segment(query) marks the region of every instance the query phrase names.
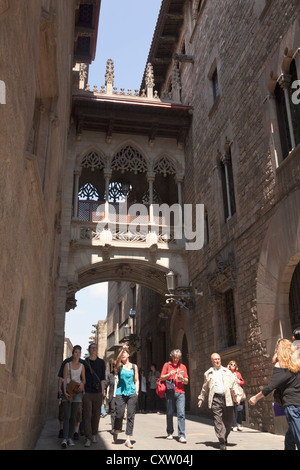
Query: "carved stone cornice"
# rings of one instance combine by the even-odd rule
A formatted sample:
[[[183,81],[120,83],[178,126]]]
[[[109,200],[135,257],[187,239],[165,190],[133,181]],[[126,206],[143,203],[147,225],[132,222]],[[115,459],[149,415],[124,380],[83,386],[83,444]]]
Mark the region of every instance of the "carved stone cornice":
[[[68,312],[75,309],[77,305],[77,300],[75,299],[75,295],[76,293],[79,289],[79,285],[76,283],[68,283],[67,291],[66,296],[66,300],[65,311]]]

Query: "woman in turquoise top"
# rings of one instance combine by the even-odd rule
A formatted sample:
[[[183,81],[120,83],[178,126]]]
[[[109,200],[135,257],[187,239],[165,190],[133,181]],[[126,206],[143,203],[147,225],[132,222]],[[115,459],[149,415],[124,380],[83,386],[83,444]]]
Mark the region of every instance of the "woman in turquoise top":
[[[117,443],[117,436],[121,429],[126,405],[127,405],[127,413],[126,436],[125,446],[132,448],[131,437],[133,433],[134,420],[135,416],[137,400],[138,396],[139,384],[138,369],[136,365],[131,363],[129,359],[129,347],[126,343],[121,349],[117,358],[116,366],[119,374],[119,380],[116,392],[116,397],[115,401],[116,405],[116,409],[115,428],[113,432],[113,443]]]

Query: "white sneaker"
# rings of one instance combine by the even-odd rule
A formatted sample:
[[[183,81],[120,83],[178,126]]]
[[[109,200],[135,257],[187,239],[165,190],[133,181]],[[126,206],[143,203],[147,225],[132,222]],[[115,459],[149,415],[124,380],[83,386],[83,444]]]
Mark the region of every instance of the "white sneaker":
[[[72,439],[69,438],[67,441],[67,445],[71,447],[74,446],[75,446],[75,444]]]
[[[91,442],[88,438],[87,440],[86,438],[85,447],[90,447],[91,446]]]
[[[168,435],[166,439],[171,440],[173,439],[173,435]]]
[[[179,440],[180,443],[187,443],[187,441],[184,437],[180,437]]]
[[[237,432],[238,428],[237,430],[237,427],[233,427],[232,430],[233,432]]]
[[[243,426],[239,425],[237,427],[238,431],[242,431],[243,430]]]
[[[125,446],[127,446],[127,447],[132,449],[133,447],[133,446],[130,440],[126,440],[125,442]]]
[[[92,443],[97,443],[97,435],[93,435],[92,438]]]
[[[62,449],[63,448],[67,448],[67,440],[65,439],[64,438],[61,444]]]

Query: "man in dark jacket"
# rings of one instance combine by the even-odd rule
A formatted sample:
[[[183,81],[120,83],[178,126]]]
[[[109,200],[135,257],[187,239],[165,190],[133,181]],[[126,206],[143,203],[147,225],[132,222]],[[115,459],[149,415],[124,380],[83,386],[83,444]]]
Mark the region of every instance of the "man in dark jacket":
[[[96,444],[101,412],[101,407],[103,399],[105,396],[105,362],[97,356],[97,345],[93,342],[89,347],[89,356],[85,361],[86,382],[85,389],[85,393],[83,397],[84,418],[86,441],[85,446],[89,447],[93,441]]]

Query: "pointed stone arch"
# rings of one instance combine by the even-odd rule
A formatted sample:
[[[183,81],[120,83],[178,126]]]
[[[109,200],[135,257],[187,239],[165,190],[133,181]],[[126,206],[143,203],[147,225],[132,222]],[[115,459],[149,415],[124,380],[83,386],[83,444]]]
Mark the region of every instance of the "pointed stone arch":
[[[283,336],[289,338],[291,335],[291,328],[289,312],[289,293],[292,276],[296,266],[300,260],[300,223],[298,211],[300,204],[300,189],[289,195],[280,205],[268,225],[268,229],[265,236],[261,249],[257,275],[257,311],[258,321],[261,331],[261,339],[267,341],[267,352],[271,354],[274,351],[275,341],[278,337]]]

